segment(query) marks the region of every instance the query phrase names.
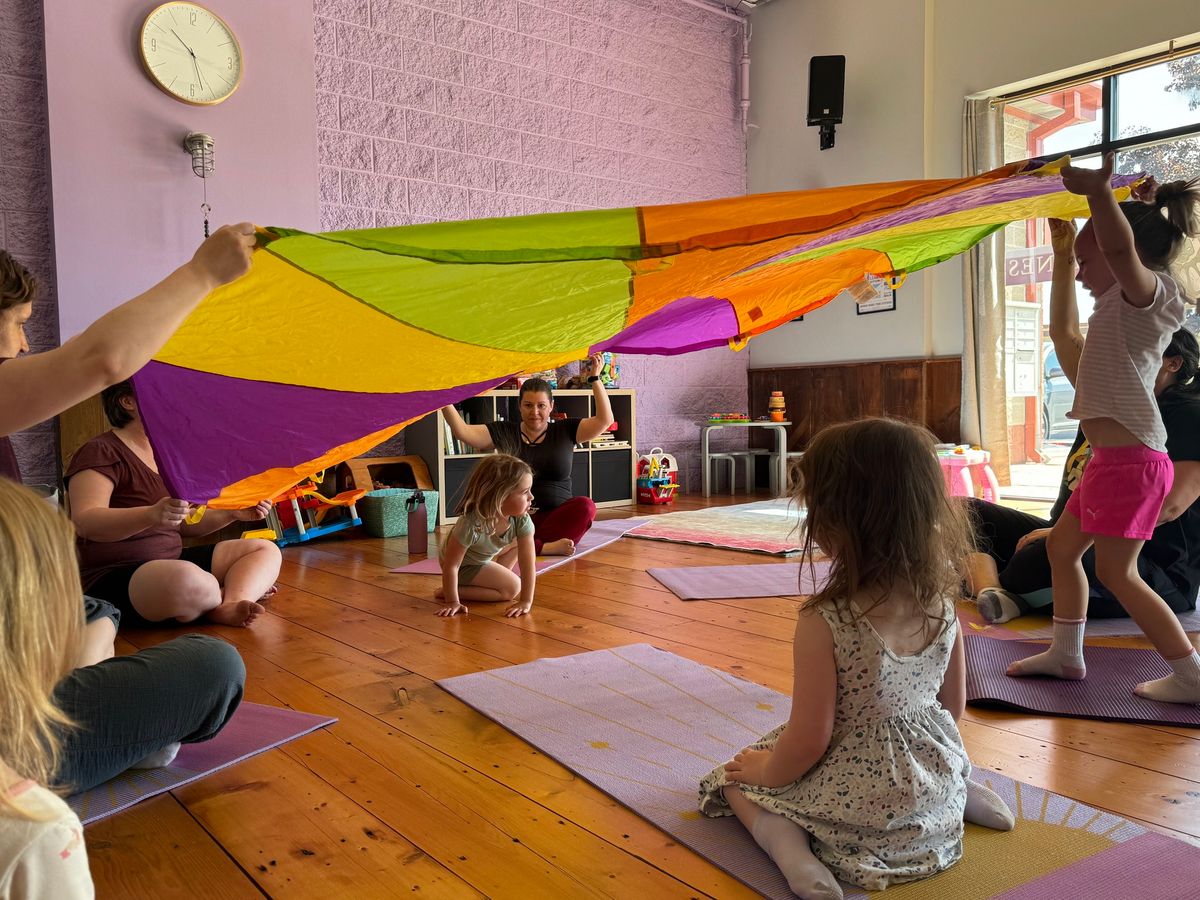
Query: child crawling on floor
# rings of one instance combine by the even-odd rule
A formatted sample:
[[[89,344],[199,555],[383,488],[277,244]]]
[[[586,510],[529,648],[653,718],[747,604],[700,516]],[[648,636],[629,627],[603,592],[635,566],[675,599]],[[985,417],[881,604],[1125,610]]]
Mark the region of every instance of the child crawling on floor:
[[[469,611],[462,601],[507,602],[506,617],[518,617],[529,613],[533,604],[536,573],[534,526],[530,515],[532,503],[532,470],[525,462],[507,454],[498,453],[483,458],[473,471],[465,488],[458,519],[441,549],[442,587],[435,595],[443,604],[436,614],[447,618]],[[514,563],[518,564],[520,576],[513,572]]]

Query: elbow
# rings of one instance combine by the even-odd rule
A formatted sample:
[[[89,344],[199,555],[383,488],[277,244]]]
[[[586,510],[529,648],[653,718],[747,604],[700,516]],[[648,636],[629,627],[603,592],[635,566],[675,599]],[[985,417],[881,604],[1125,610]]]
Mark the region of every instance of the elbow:
[[[98,385],[97,390],[116,384],[132,376],[137,369],[126,356],[114,346],[99,344],[86,351],[81,362],[82,369],[89,374],[89,379]]]

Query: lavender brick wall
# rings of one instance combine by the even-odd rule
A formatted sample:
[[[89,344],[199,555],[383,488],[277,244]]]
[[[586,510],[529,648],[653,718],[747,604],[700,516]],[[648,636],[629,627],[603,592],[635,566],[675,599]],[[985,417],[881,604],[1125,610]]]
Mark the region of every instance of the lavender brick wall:
[[[739,194],[745,191],[745,151],[736,104],[740,36],[737,24],[672,0],[422,0],[315,0],[317,110],[323,228],[334,229],[672,202]],[[622,356],[623,386],[638,389],[639,450],[659,444],[682,459],[693,486],[698,485],[696,420],[712,409],[743,409],[746,404],[746,356],[719,350],[670,358]]]
[[[37,0],[0,0],[0,244],[36,275],[42,287],[26,332],[33,350],[45,350],[58,345],[58,330],[53,248],[50,224],[50,195],[46,113],[44,47],[42,29],[42,3]],[[54,483],[58,478],[56,426],[51,421],[12,437],[26,483]]]

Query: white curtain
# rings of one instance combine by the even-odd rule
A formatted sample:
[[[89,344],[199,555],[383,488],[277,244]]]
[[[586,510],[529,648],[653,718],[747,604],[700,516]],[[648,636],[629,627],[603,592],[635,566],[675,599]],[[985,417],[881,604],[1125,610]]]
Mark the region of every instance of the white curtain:
[[[1003,230],[982,241],[965,256],[963,266],[964,337],[961,418],[962,440],[990,451],[992,467],[1002,484],[1009,483],[1008,423],[1004,341],[1005,321],[1003,266],[1004,255]],[[992,108],[989,99],[966,99],[964,105],[963,150],[963,174],[968,177],[1003,165],[1002,122],[1001,108]]]

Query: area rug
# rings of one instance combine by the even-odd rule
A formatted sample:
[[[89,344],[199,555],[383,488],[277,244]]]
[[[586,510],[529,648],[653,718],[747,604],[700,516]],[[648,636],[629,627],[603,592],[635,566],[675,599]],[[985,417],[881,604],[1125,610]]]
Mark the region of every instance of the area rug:
[[[151,797],[184,785],[336,722],[335,718],[247,702],[243,702],[222,731],[210,741],[184,745],[171,765],[159,769],[130,770],[94,788],[67,798],[67,802],[86,825],[128,808]]]
[[[775,555],[787,555],[801,551],[800,530],[803,514],[790,500],[785,498],[744,504],[671,513],[653,517],[630,533],[630,537],[759,552]]]
[[[957,606],[958,619],[965,635],[974,635],[1002,641],[1037,640],[1050,639],[1053,634],[1052,617],[1035,615],[1023,616],[1003,624],[988,623],[981,616],[975,603],[970,601],[960,601]],[[1105,637],[1140,636],[1144,633],[1131,618],[1114,618],[1110,619],[1088,619],[1085,628],[1085,638]],[[1192,611],[1178,615],[1181,624],[1187,633],[1200,633],[1200,611]]]
[[[636,518],[596,520],[571,556],[541,556],[537,558],[536,567],[538,574],[551,570],[612,543],[643,523],[646,519]],[[428,558],[396,568],[391,569],[391,573],[441,575],[440,562],[435,555]]]
[[[769,563],[758,565],[648,568],[647,572],[682,600],[702,600],[806,596],[812,594],[827,576],[830,563],[824,559],[811,565],[797,563]]]
[[[1135,684],[1170,674],[1170,669],[1156,651],[1108,647],[1084,647],[1087,677],[1081,681],[1068,681],[1040,676],[1016,678],[1004,674],[1009,663],[1046,650],[1045,644],[989,640],[968,634],[964,639],[967,668],[967,701],[969,705],[1008,709],[1051,715],[1113,721],[1200,727],[1200,706],[1168,703],[1141,698],[1131,691]]]
[[[793,898],[778,870],[733,817],[710,819],[697,812],[698,784],[707,773],[789,716],[789,697],[642,643],[455,677],[439,682],[446,690],[504,726],[767,898]],[[1132,897],[1179,900],[1192,896],[1194,884],[1180,873],[1200,870],[1200,848],[1152,832],[1119,817],[992,772],[977,770],[973,776],[1005,798],[1019,821],[1015,831],[1005,834],[967,825],[963,860],[947,871],[927,880],[889,888],[885,896],[899,900],[943,900],[962,897],[1031,900],[1085,896],[1092,900],[1128,900]],[[845,884],[846,897],[864,900],[869,894]]]

